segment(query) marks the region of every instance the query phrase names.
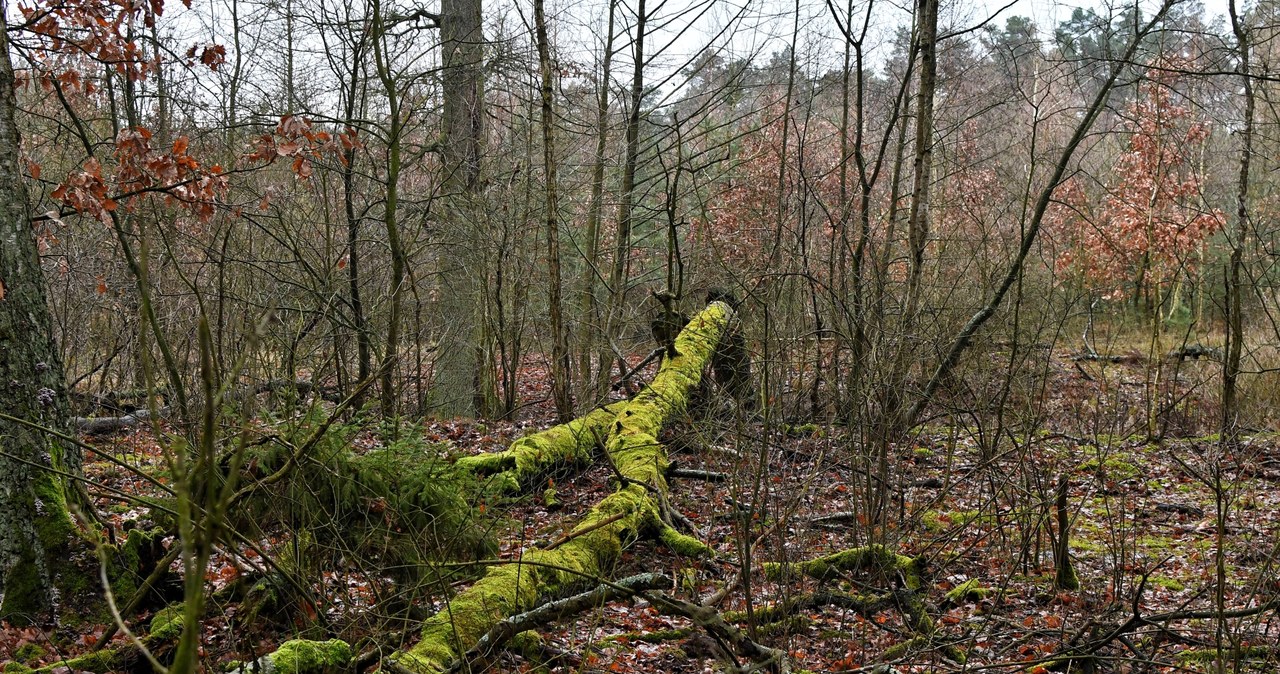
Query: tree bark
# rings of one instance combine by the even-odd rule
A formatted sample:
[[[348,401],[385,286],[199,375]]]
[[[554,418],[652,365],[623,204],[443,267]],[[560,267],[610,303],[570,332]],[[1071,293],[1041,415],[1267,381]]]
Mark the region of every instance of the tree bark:
[[[597,400],[602,399],[608,389],[607,363],[611,362],[604,351],[600,352],[601,361],[596,375],[592,376],[591,357],[602,326],[597,323],[596,296],[596,283],[601,274],[599,267],[600,255],[600,225],[602,214],[606,148],[608,137],[610,79],[614,44],[616,1],[610,0],[597,103],[596,140],[592,166],[591,192],[587,216],[587,253],[581,301],[580,354],[579,375],[584,396],[594,395]]]
[[[70,418],[63,366],[54,341],[44,279],[28,209],[27,194],[19,161],[19,136],[16,124],[15,77],[10,57],[4,16],[0,16],[0,409],[17,418],[61,430]],[[0,618],[20,623],[36,622],[48,616],[54,608],[53,577],[64,547],[74,532],[67,507],[67,495],[73,492],[56,473],[38,467],[74,473],[80,470],[81,456],[76,448],[55,443],[35,429],[0,420],[0,597]]]
[[[441,256],[442,312],[449,316],[452,328],[437,352],[434,404],[442,416],[470,416],[483,411],[492,397],[490,376],[480,370],[488,366],[477,355],[483,351],[482,309],[485,302],[475,268],[466,268],[466,261],[475,259],[467,250],[475,246],[481,171],[481,141],[483,133],[483,88],[482,83],[483,45],[481,0],[442,0],[440,18],[442,56],[444,200],[442,229],[446,238]]]
[[[563,321],[561,265],[557,219],[558,202],[557,193],[557,169],[555,155],[554,132],[553,82],[549,42],[545,17],[544,0],[535,0],[534,9],[537,45],[540,69],[541,128],[543,139],[545,192],[546,199],[545,230],[547,247],[549,282],[549,317],[552,336],[552,383],[553,397],[559,420],[568,422],[573,414],[568,343]]]
[[[618,218],[618,226],[612,270],[610,280],[610,298],[605,333],[606,342],[600,355],[598,384],[602,392],[608,379],[609,368],[614,356],[611,343],[621,332],[621,319],[629,273],[629,265],[636,186],[636,175],[639,152],[639,136],[641,120],[641,108],[644,91],[644,43],[646,32],[647,13],[645,0],[638,0],[634,45],[633,75],[630,92],[629,111],[626,129],[626,152],[624,162]]]
[[[1255,94],[1250,72],[1251,64],[1251,46],[1248,29],[1238,11],[1235,0],[1230,0],[1228,8],[1236,44],[1238,60],[1237,70],[1241,76],[1241,84],[1245,97],[1245,114],[1244,125],[1240,132],[1241,144],[1237,186],[1236,232],[1232,242],[1227,282],[1228,295],[1224,312],[1227,325],[1227,337],[1222,379],[1222,417],[1220,427],[1220,437],[1223,443],[1234,443],[1238,438],[1239,430],[1237,384],[1241,369],[1241,360],[1244,334],[1241,301],[1244,290],[1242,280],[1243,258],[1249,223],[1249,190],[1255,118]]]

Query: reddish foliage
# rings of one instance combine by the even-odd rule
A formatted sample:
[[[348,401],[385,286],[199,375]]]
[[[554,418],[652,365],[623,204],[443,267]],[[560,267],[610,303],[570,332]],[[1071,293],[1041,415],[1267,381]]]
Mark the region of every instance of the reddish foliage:
[[[228,186],[221,166],[204,167],[188,153],[189,139],[180,136],[166,152],[152,147],[152,131],[142,127],[122,129],[116,138],[114,156],[117,161],[112,175],[107,175],[99,161],[92,157],[85,161],[81,171],[70,174],[52,193],[52,197],[78,212],[106,222],[109,214],[123,207],[125,211],[135,210],[146,195],[162,194],[165,204],[181,206],[205,222],[214,215],[217,198]]]
[[[312,161],[333,153],[344,164],[348,161],[343,151],[361,148],[362,144],[355,129],[349,127],[335,136],[327,132],[315,130],[310,120],[294,115],[283,115],[272,133],[264,134],[257,139],[254,151],[248,156],[249,160],[271,163],[278,158],[292,159],[290,169],[301,179],[308,179],[313,175]]]
[[[1129,107],[1131,134],[1128,149],[1116,162],[1117,183],[1109,191],[1102,208],[1102,226],[1087,226],[1076,229],[1074,247],[1059,255],[1059,269],[1073,269],[1108,291],[1108,298],[1114,299],[1172,282],[1181,273],[1195,270],[1196,256],[1206,239],[1226,223],[1222,211],[1206,209],[1199,204],[1203,178],[1198,169],[1187,165],[1192,151],[1206,140],[1210,131],[1207,122],[1193,121],[1190,109],[1175,102],[1178,64],[1163,63],[1150,70],[1136,100]]]

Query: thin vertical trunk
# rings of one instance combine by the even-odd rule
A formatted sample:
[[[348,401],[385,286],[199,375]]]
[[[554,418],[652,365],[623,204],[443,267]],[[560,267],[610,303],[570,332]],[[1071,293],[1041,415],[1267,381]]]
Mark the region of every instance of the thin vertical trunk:
[[[608,7],[608,23],[600,77],[596,125],[596,143],[593,157],[590,198],[587,217],[587,258],[585,266],[581,301],[580,356],[579,370],[584,392],[591,392],[597,398],[603,397],[607,391],[609,357],[607,351],[601,351],[598,375],[592,376],[591,358],[601,328],[596,315],[596,285],[601,273],[599,268],[600,254],[600,226],[603,207],[603,196],[605,165],[605,153],[608,139],[609,83],[614,47],[614,30],[616,1],[610,0]]]
[[[930,232],[929,198],[932,179],[933,123],[936,86],[936,37],[938,13],[938,0],[918,0],[918,13],[919,19],[917,45],[920,67],[913,164],[913,187],[908,223],[908,240],[911,265],[907,291],[907,320],[914,320],[914,311],[918,308],[924,256]]]
[[[611,277],[610,300],[606,330],[606,339],[613,342],[620,333],[622,309],[629,275],[629,264],[636,185],[636,173],[639,151],[639,135],[641,120],[641,108],[644,90],[644,45],[647,17],[646,0],[638,0],[637,19],[633,48],[633,75],[629,98],[629,111],[626,129],[626,152],[624,162],[619,211],[617,237]],[[608,364],[611,360],[612,350],[607,343],[601,352],[602,387],[608,381]]]
[[[1222,414],[1220,436],[1223,443],[1235,443],[1239,432],[1237,385],[1240,373],[1243,342],[1243,318],[1241,300],[1244,290],[1242,282],[1243,254],[1248,234],[1249,210],[1249,191],[1255,117],[1255,94],[1250,72],[1251,64],[1251,47],[1247,30],[1238,12],[1235,0],[1229,0],[1228,8],[1236,43],[1239,72],[1245,97],[1245,112],[1244,125],[1240,133],[1241,143],[1237,188],[1236,232],[1232,243],[1227,282],[1228,294],[1226,306],[1227,339],[1223,373]]]
[[[930,217],[929,207],[932,176],[933,118],[936,87],[936,37],[939,0],[918,0],[916,35],[914,49],[920,66],[913,157],[913,184],[907,224],[909,266],[904,310],[899,328],[905,336],[915,331],[921,301],[924,258],[930,231]],[[889,387],[883,409],[888,418],[884,441],[902,429],[902,396],[913,353],[907,345],[911,340],[903,340],[897,348]]]
[[[490,345],[493,341],[483,319],[489,302],[480,279],[491,271],[468,263],[476,257],[470,253],[479,237],[477,223],[483,114],[482,76],[483,44],[481,0],[442,0],[440,15],[442,78],[442,153],[444,177],[443,228],[446,239],[441,258],[445,265],[441,268],[443,282],[441,311],[450,317],[451,340],[441,346],[436,355],[434,401],[441,416],[470,416],[496,407]]]
[[[294,32],[293,0],[286,0],[284,10],[286,43],[285,47],[286,65],[285,81],[286,103],[286,111],[291,114],[298,108],[297,103],[295,81]]]
[[[552,335],[552,382],[553,396],[558,416],[563,423],[573,417],[573,403],[570,393],[568,344],[563,322],[561,289],[561,266],[557,220],[558,203],[557,194],[557,171],[554,147],[554,131],[552,73],[544,4],[544,0],[534,0],[535,29],[540,68],[541,125],[543,140],[545,192],[546,201],[545,228],[549,274],[549,316]]]
[[[380,3],[374,2],[374,34],[372,43],[378,76],[383,85],[389,108],[388,149],[383,220],[387,235],[391,258],[390,299],[389,320],[385,351],[380,365],[381,387],[381,414],[389,420],[397,414],[395,380],[398,358],[401,308],[405,278],[406,256],[400,236],[398,217],[398,182],[401,165],[401,134],[403,121],[398,84],[395,80],[390,57],[385,48],[385,34]]]
[[[356,158],[356,146],[352,143],[344,150],[342,171],[343,197],[347,234],[347,275],[352,324],[356,333],[357,351],[357,386],[371,375],[371,336],[366,321],[360,287],[360,258],[358,245],[361,219],[356,212],[355,162]],[[361,33],[352,45],[351,69],[344,109],[344,121],[348,131],[354,128],[358,92],[361,85],[360,66],[363,59],[366,37]],[[352,407],[358,410],[362,405],[364,388],[360,387]]]
[[[782,134],[777,175],[774,241],[769,263],[769,269],[777,269],[781,257],[783,230],[786,217],[786,182],[789,158],[789,143],[792,107],[796,73],[796,48],[800,19],[800,2],[796,1],[794,9],[794,18],[788,65],[788,74],[782,113]]]

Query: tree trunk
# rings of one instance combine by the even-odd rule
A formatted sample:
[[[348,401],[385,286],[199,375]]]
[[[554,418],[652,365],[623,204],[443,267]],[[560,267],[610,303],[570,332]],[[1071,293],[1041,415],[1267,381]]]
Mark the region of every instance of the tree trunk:
[[[1227,335],[1222,380],[1222,415],[1220,427],[1220,438],[1223,443],[1234,443],[1238,438],[1239,430],[1237,384],[1241,369],[1241,359],[1244,335],[1241,299],[1245,291],[1242,282],[1243,255],[1249,227],[1249,190],[1255,118],[1255,95],[1250,72],[1251,45],[1247,28],[1233,0],[1229,4],[1229,14],[1236,42],[1238,61],[1237,69],[1241,76],[1241,83],[1245,97],[1245,114],[1244,125],[1240,132],[1241,144],[1237,186],[1236,232],[1232,242],[1227,282],[1228,295],[1224,310],[1227,326]]]
[[[356,213],[356,171],[355,164],[357,157],[355,143],[351,144],[344,149],[342,166],[343,202],[347,232],[347,276],[352,325],[356,333],[357,351],[357,374],[355,387],[369,377],[372,371],[371,349],[371,338],[365,316],[361,293],[360,258],[359,244],[361,216]],[[344,124],[349,129],[356,129],[357,100],[361,97],[360,62],[364,56],[365,40],[362,33],[352,41],[352,54],[344,104]],[[359,409],[363,402],[363,395],[353,401],[353,408]]]
[[[596,283],[601,274],[599,267],[600,253],[600,225],[603,207],[603,195],[605,164],[605,154],[608,136],[609,102],[609,82],[614,46],[615,0],[610,0],[607,31],[604,47],[597,104],[596,141],[592,165],[591,192],[587,217],[587,253],[581,301],[580,354],[579,376],[582,383],[583,398],[594,396],[597,401],[606,394],[608,386],[607,354],[602,350],[598,375],[592,376],[591,357],[602,327],[598,322],[596,306]]]
[[[15,77],[9,54],[4,18],[0,16],[0,412],[41,426],[63,429],[69,417],[63,367],[53,339],[45,285],[28,210],[27,195],[19,162],[19,137],[16,125]],[[67,510],[67,496],[72,491],[53,470],[75,473],[80,470],[81,457],[75,447],[59,445],[30,427],[0,419],[0,597],[0,618],[23,624],[45,619],[54,607],[53,579],[64,546],[75,532]]]
[[[537,44],[541,76],[541,125],[543,140],[545,193],[546,197],[545,232],[546,236],[549,274],[549,317],[552,334],[552,381],[553,397],[559,420],[568,422],[573,415],[568,344],[563,322],[561,266],[557,220],[557,169],[554,148],[554,122],[552,69],[543,0],[535,0],[534,5]]]
[[[397,416],[398,412],[395,378],[400,347],[400,318],[407,263],[407,256],[402,243],[398,218],[398,185],[401,163],[402,110],[399,85],[394,76],[390,54],[386,49],[386,37],[380,3],[375,3],[373,47],[377,72],[388,100],[389,112],[385,196],[383,219],[391,258],[390,305],[386,346],[380,366],[381,384],[381,411],[384,418],[391,419]]]
[[[434,403],[442,416],[469,416],[481,411],[493,397],[491,389],[492,377],[480,371],[487,366],[478,355],[484,351],[482,342],[483,286],[478,276],[488,271],[467,267],[467,262],[476,259],[468,250],[476,245],[481,145],[483,130],[483,96],[482,79],[483,51],[481,0],[442,0],[440,18],[442,56],[444,200],[442,229],[446,237],[441,255],[442,313],[449,316],[452,329],[440,345],[436,358]]]
[[[622,311],[629,274],[629,265],[636,184],[636,174],[639,151],[639,135],[641,119],[641,108],[644,90],[644,45],[647,16],[645,0],[639,0],[634,45],[633,75],[630,93],[629,112],[626,130],[626,153],[624,162],[614,260],[610,280],[610,299],[605,329],[606,342],[600,354],[598,385],[601,392],[609,379],[609,368],[613,358],[612,342],[620,334]]]

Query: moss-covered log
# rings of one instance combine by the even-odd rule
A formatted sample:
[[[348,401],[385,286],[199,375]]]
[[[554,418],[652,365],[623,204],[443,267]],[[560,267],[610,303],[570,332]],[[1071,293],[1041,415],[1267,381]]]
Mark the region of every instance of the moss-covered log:
[[[352,647],[345,641],[334,639],[323,641],[296,639],[284,643],[276,651],[233,670],[232,674],[334,674],[351,671],[355,653]]]
[[[613,583],[601,584],[585,592],[544,604],[523,613],[501,620],[472,647],[464,657],[454,662],[450,670],[455,672],[474,671],[484,671],[483,664],[488,662],[490,657],[504,647],[521,633],[540,628],[555,621],[596,609],[610,602],[631,597],[641,591],[669,589],[673,584],[667,576],[655,573],[644,573],[625,578]]]
[[[651,384],[626,404],[609,426],[604,448],[622,480],[616,491],[591,509],[559,546],[527,553],[517,562],[492,566],[479,581],[453,598],[444,609],[424,623],[420,643],[391,657],[391,665],[397,670],[424,673],[441,672],[470,649],[500,620],[534,607],[541,597],[560,595],[589,579],[607,577],[625,545],[640,536],[659,535],[666,539],[676,539],[660,519],[654,495],[665,496],[668,459],[656,437],[665,423],[683,412],[734,311],[726,303],[714,302],[690,322],[675,341],[679,355],[665,360]]]
[[[623,401],[600,408],[571,421],[519,439],[504,451],[459,458],[455,465],[459,468],[480,475],[490,475],[490,482],[505,492],[514,492],[541,487],[545,478],[567,468],[590,463],[599,445],[607,435],[609,427],[627,403]]]

